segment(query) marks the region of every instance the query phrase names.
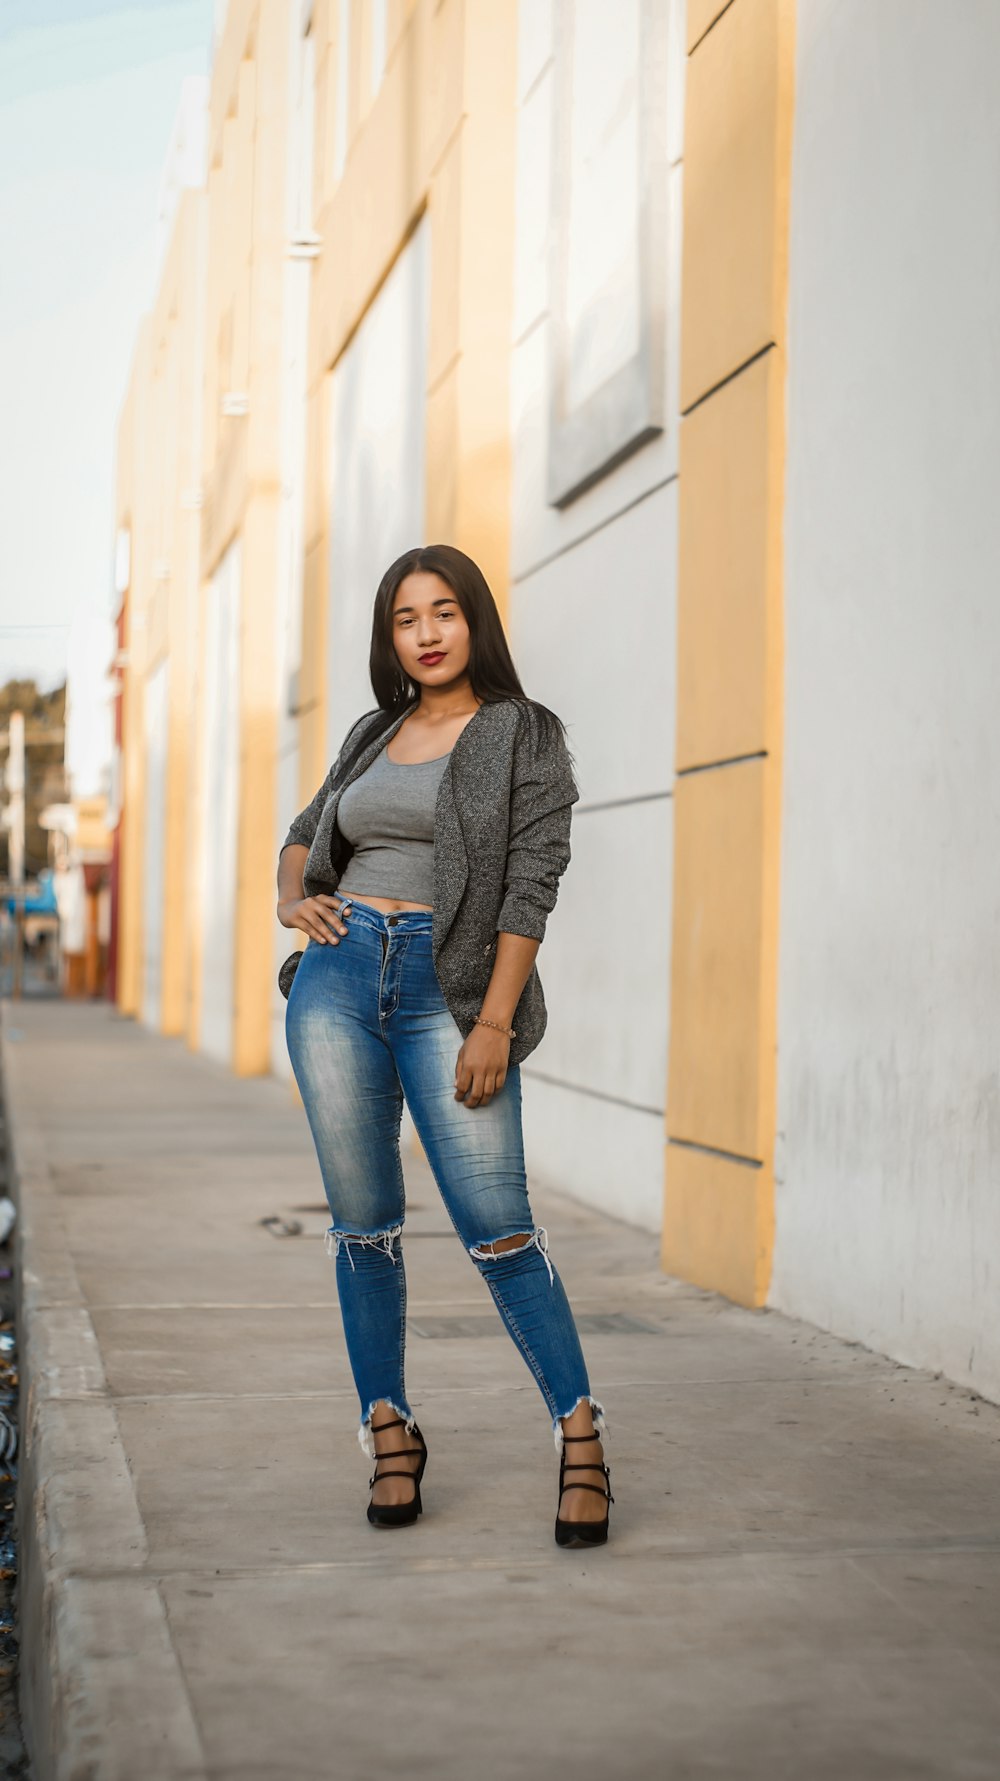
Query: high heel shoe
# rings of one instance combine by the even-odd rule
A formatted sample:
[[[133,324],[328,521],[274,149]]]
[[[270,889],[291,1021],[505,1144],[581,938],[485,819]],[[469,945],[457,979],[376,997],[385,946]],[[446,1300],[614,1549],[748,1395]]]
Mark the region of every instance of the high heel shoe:
[[[585,1489],[603,1497],[609,1507],[614,1501],[610,1488],[610,1471],[605,1463],[590,1464],[566,1462],[564,1447],[560,1460],[559,1501],[566,1489]],[[583,1547],[600,1545],[607,1542],[609,1526],[609,1508],[602,1521],[567,1521],[560,1518],[557,1510],[555,1525],[555,1541],[561,1547]],[[605,1481],[604,1489],[590,1483],[566,1483],[565,1474],[570,1470],[602,1471]],[[600,1437],[596,1434],[585,1436],[563,1436],[563,1442],[592,1441]]]
[[[390,1477],[406,1477],[414,1482],[414,1495],[410,1502],[399,1504],[378,1505],[370,1501],[367,1510],[367,1519],[372,1525],[382,1527],[399,1527],[413,1524],[422,1512],[420,1486],[427,1460],[427,1448],[419,1428],[414,1424],[411,1432],[420,1443],[420,1450],[409,1448],[376,1454],[376,1468],[369,1483],[370,1490],[382,1479]],[[411,1457],[416,1450],[421,1454],[415,1470],[394,1470],[379,1472],[378,1467],[381,1460],[403,1457]],[[406,1426],[404,1418],[396,1418],[379,1425],[377,1432],[396,1426]]]

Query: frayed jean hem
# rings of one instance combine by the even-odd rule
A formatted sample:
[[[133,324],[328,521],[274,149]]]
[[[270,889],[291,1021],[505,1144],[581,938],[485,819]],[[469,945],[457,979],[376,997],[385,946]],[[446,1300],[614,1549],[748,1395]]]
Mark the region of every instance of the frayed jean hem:
[[[380,1403],[385,1405],[404,1421],[406,1432],[412,1435],[415,1425],[414,1413],[406,1405],[397,1403],[387,1398],[376,1398],[369,1403],[367,1410],[361,1419],[358,1431],[358,1439],[363,1452],[372,1460],[377,1459],[372,1430],[372,1419],[375,1407]]]
[[[553,1429],[556,1451],[561,1454],[564,1447],[562,1420],[571,1416],[583,1402],[589,1403],[594,1421],[595,1435],[603,1440],[608,1432],[604,1408],[597,1400],[588,1394],[582,1394],[570,1408],[553,1417]]]

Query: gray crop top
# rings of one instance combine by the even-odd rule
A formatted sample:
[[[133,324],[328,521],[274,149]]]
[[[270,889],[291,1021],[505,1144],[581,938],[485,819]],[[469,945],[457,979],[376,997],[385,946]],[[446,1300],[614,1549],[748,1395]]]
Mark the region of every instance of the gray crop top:
[[[355,849],[338,884],[338,895],[353,893],[364,901],[365,894],[434,906],[433,848],[436,799],[449,754],[425,762],[404,764],[391,761],[384,746],[370,765],[341,795],[337,812],[337,827]]]

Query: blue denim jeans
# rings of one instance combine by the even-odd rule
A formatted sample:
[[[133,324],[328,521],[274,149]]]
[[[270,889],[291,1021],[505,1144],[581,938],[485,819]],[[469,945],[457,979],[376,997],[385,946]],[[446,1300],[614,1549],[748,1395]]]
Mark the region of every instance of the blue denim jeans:
[[[309,941],[293,979],[286,1012],[286,1041],[314,1140],[331,1216],[326,1248],[334,1256],[346,1344],[361,1403],[359,1438],[366,1451],[374,1453],[369,1424],[374,1406],[382,1400],[413,1426],[405,1385],[406,1283],[401,1240],[406,1207],[398,1135],[404,1098],[457,1234],[487,1283],[503,1322],[542,1392],[559,1449],[562,1419],[586,1398],[601,1429],[604,1413],[592,1396],[575,1322],[561,1281],[549,1257],[546,1232],[533,1221],[527,1189],[522,1137],[520,1069],[514,1066],[490,1101],[473,1108],[455,1099],[455,1064],[463,1037],[445,1001],[433,966],[430,911],[385,912],[353,900],[339,944]],[[492,1245],[519,1234],[528,1239],[521,1247],[495,1252]]]

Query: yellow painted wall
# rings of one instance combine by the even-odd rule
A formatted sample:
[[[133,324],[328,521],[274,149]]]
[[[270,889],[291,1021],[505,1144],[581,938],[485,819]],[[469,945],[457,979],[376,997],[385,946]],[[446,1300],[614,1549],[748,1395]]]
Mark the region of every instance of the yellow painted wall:
[[[146,671],[145,622],[151,582],[150,531],[146,444],[149,403],[149,320],[144,321],[138,332],[118,434],[116,527],[130,535],[130,577],[126,594],[125,659],[122,694],[123,746],[121,769],[122,822],[119,867],[119,958],[117,996],[122,1013],[138,1015],[141,995],[143,797],[145,781],[143,734],[143,685]]]
[[[782,718],[782,523],[788,211],[793,84],[794,0],[734,0],[725,8],[705,0],[689,7],[683,239],[677,757],[673,935],[663,1258],[665,1269],[752,1306],[766,1298],[773,1248],[778,879]]]
[[[685,110],[681,402],[684,414],[709,391],[748,363],[754,354],[784,340],[793,71],[791,53],[795,0],[734,0],[689,55]]]
[[[687,47],[689,54],[730,3],[730,0],[687,0],[686,20],[687,32]]]
[[[194,788],[194,761],[190,744],[197,672],[197,619],[199,580],[201,353],[205,206],[202,192],[183,193],[153,317],[154,335],[164,358],[155,447],[162,465],[157,480],[162,505],[157,553],[167,578],[162,585],[166,606],[162,647],[169,658],[167,783],[165,829],[165,883],[161,1023],[164,1033],[185,1034],[188,1016],[190,932],[194,908],[189,894],[192,841],[190,818]]]
[[[107,801],[104,795],[73,799],[73,805],[75,818],[74,845],[82,854],[94,859],[111,857],[112,837],[107,825]]]
[[[784,356],[778,347],[764,353],[685,416],[681,431],[680,473],[683,492],[679,545],[678,686],[677,766],[681,771],[775,747],[780,738],[780,628],[781,536],[776,520],[781,510]]]

